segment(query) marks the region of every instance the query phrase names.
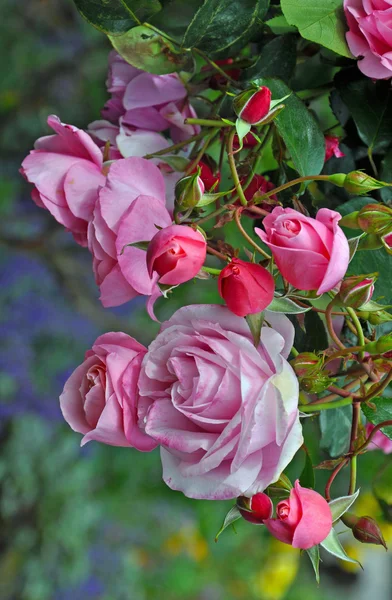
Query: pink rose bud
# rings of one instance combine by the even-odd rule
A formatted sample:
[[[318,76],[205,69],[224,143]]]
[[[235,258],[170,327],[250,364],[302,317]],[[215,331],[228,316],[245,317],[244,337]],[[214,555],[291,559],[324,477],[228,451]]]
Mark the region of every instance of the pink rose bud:
[[[381,204],[368,204],[361,209],[358,213],[357,219],[358,225],[364,232],[378,234],[389,233],[389,231],[392,227],[392,209],[385,205]]]
[[[385,454],[392,454],[392,440],[387,436],[379,429],[375,434],[367,449],[370,450],[381,450]],[[374,428],[374,425],[369,422],[366,426],[366,434],[368,437]]]
[[[293,365],[294,370],[298,377],[308,377],[318,372],[321,368],[323,363],[322,358],[311,352],[305,352],[298,354],[291,362],[292,367]]]
[[[387,546],[379,526],[376,521],[376,520],[371,517],[366,516],[358,517],[355,514],[346,512],[341,518],[344,524],[351,529],[355,538],[362,543],[378,545],[382,545],[387,551]]]
[[[243,518],[249,522],[256,524],[262,524],[267,519],[271,518],[273,511],[273,505],[269,496],[264,493],[258,493],[250,498],[242,496],[237,499],[237,506]]]
[[[364,278],[363,276],[352,276],[344,280],[341,285],[339,292],[339,299],[345,306],[353,308],[359,308],[371,299],[374,291],[374,284],[376,280],[376,276],[369,276]]]
[[[264,523],[271,534],[279,540],[296,548],[304,549],[308,549],[322,542],[330,533],[332,526],[332,516],[330,508],[327,502],[321,495],[314,491],[301,486],[297,480],[293,489],[291,490],[289,499],[279,502],[276,508],[276,518],[271,519],[267,519]]]
[[[176,183],[175,190],[175,199],[176,203],[180,209],[194,208],[202,198],[205,190],[204,183],[198,172],[182,178]]]
[[[214,174],[210,166],[204,161],[200,161],[196,167],[192,170],[191,174],[197,173],[202,181],[207,191],[214,187],[214,191],[216,190],[220,181],[220,173]],[[199,168],[200,172],[198,174],[198,170]]]
[[[315,219],[304,215],[298,211],[289,208],[275,207],[272,212],[263,219],[263,226],[265,231],[255,227],[256,233],[271,250],[278,268],[285,279],[299,290],[316,290],[319,295],[335,287],[342,279],[347,269],[349,262],[349,249],[348,242],[338,223],[341,218],[339,213],[325,208],[318,211]]]
[[[206,258],[206,241],[202,234],[198,231],[193,230],[191,227],[179,225],[172,225],[157,232],[150,242],[147,252],[147,266],[149,274],[152,278],[154,271],[159,275],[159,283],[166,285],[178,285],[192,279],[200,270]]]
[[[252,88],[244,91],[235,98],[233,103],[235,111],[238,117],[250,124],[255,125],[264,119],[267,115],[269,113],[271,101],[271,92],[268,87],[263,86],[258,89]]]
[[[336,136],[326,135],[324,139],[325,139],[325,163],[333,156],[340,158],[346,156],[339,148],[339,138]]]
[[[225,301],[229,309],[235,314],[241,317],[251,314],[257,313],[265,309],[273,300],[275,285],[273,276],[263,267],[260,265],[243,261],[237,258],[233,258],[232,260],[221,272],[218,279],[218,290],[220,295]]]

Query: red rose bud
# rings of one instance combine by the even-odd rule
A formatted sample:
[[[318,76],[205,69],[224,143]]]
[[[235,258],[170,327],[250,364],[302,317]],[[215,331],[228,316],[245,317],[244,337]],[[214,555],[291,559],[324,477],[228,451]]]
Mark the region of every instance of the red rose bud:
[[[269,305],[273,300],[275,284],[273,276],[263,267],[260,265],[243,261],[237,258],[234,258],[221,272],[218,279],[218,290],[220,295],[225,301],[228,308],[236,315],[243,317],[249,314],[259,313]]]
[[[367,343],[364,347],[365,352],[368,352],[370,355],[385,354],[392,351],[392,333],[381,336],[377,341]]]
[[[326,135],[324,139],[325,139],[325,158],[324,162],[326,162],[333,156],[340,158],[346,156],[339,148],[339,138],[336,136]]]
[[[387,551],[387,546],[381,531],[375,519],[367,516],[358,517],[352,513],[345,513],[341,518],[344,524],[351,529],[355,538],[362,543],[378,545],[382,545]]]
[[[177,183],[175,187],[175,200],[178,207],[182,209],[194,208],[202,198],[205,190],[205,186],[202,179],[197,172],[188,176],[181,178]]]
[[[381,204],[370,204],[363,207],[358,213],[357,221],[360,228],[367,233],[376,234],[388,234],[390,229],[392,228],[392,209],[385,205]]]
[[[207,191],[210,190],[216,183],[215,191],[217,188],[218,184],[220,181],[220,173],[215,175],[209,165],[204,161],[200,161],[196,167],[192,170],[191,174],[198,173],[200,178],[202,181]]]
[[[371,299],[374,291],[374,284],[377,277],[372,275],[367,277],[359,276],[355,276],[349,277],[342,282],[338,296],[340,301],[347,307],[355,308],[359,308]]]
[[[389,254],[392,254],[392,232],[385,235],[381,238],[381,240],[382,244]]]
[[[237,499],[237,506],[244,519],[254,524],[262,524],[267,519],[271,518],[273,511],[273,505],[269,496],[263,493],[258,493],[250,498],[242,496]]]
[[[313,375],[321,369],[323,360],[314,353],[310,352],[302,352],[290,362],[295,372],[298,377],[309,377]]]
[[[246,90],[237,96],[234,100],[234,109],[238,117],[248,123],[253,125],[258,123],[266,117],[270,110],[271,98],[271,92],[268,87],[263,86],[258,89],[252,88]]]
[[[180,225],[172,225],[158,231],[149,243],[146,259],[148,272],[152,279],[154,272],[158,274],[159,278],[159,283],[172,286],[181,284],[193,278],[200,270],[205,260],[207,247],[205,239],[201,233],[192,229],[191,227]]]

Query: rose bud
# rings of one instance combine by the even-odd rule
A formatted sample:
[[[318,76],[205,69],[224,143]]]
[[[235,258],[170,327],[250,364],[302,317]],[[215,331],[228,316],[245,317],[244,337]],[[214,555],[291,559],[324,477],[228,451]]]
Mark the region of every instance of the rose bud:
[[[392,321],[392,315],[383,309],[378,311],[358,311],[358,316],[362,319],[367,321],[373,325],[377,325],[388,322]]]
[[[217,188],[220,181],[220,175],[219,171],[215,176],[210,166],[204,161],[200,161],[196,167],[192,170],[191,174],[197,173],[202,181],[204,185],[206,190],[208,191],[215,186],[214,190]]]
[[[180,209],[185,209],[194,208],[202,198],[205,190],[205,186],[203,181],[199,174],[199,170],[197,172],[182,178],[176,183],[175,190],[175,202]]]
[[[233,103],[234,109],[238,117],[249,124],[254,125],[258,123],[266,117],[270,110],[271,98],[271,91],[266,87],[264,86],[257,89],[253,88],[244,91],[235,98]]]
[[[353,171],[346,175],[344,182],[344,189],[350,193],[359,195],[366,194],[374,190],[387,187],[391,184],[379,181],[372,177],[361,171]]]
[[[321,495],[314,491],[300,486],[298,479],[291,491],[289,499],[279,502],[276,508],[276,518],[264,520],[264,523],[271,534],[279,540],[296,548],[304,549],[308,549],[322,542],[330,533],[332,526],[332,516],[330,508],[327,502]]]
[[[251,523],[258,524],[262,524],[267,519],[271,518],[273,511],[273,505],[269,496],[264,493],[257,493],[250,498],[242,496],[237,499],[237,506],[244,519]]]
[[[358,213],[357,221],[360,228],[367,233],[378,234],[388,233],[388,231],[392,226],[392,209],[385,205],[381,204],[368,204],[361,209]]]
[[[374,291],[374,284],[377,277],[372,275],[364,278],[363,276],[355,276],[349,277],[342,282],[338,296],[339,299],[345,306],[353,308],[359,308],[371,299]]]
[[[374,435],[370,443],[367,448],[369,450],[381,450],[385,454],[392,454],[392,440],[387,436],[379,429]],[[374,425],[369,422],[366,426],[366,434],[368,437],[374,428]]]
[[[297,355],[290,363],[294,369],[295,372],[298,377],[308,377],[315,374],[321,369],[323,360],[314,353],[310,352],[304,352]]]
[[[260,312],[266,308],[273,300],[275,285],[273,276],[261,265],[243,261],[237,258],[233,258],[232,260],[221,272],[218,279],[218,290],[220,295],[225,301],[228,308],[235,314],[242,317]]]
[[[346,156],[339,148],[339,138],[336,136],[327,135],[324,137],[325,141],[325,157],[324,162],[326,162],[333,156],[340,158]]]
[[[355,538],[359,541],[363,543],[378,545],[382,545],[387,551],[387,546],[381,531],[375,519],[367,516],[358,517],[352,513],[346,513],[341,518],[344,524],[351,529]]]
[[[392,351],[392,333],[390,333],[380,337],[378,340],[371,342],[367,343],[364,347],[365,352],[367,352],[371,355],[381,354],[385,354]]]
[[[275,261],[283,277],[299,290],[317,290],[318,295],[333,289],[342,279],[347,269],[349,262],[349,246],[346,238],[338,223],[341,218],[339,213],[325,208],[318,211],[315,219],[308,217],[297,211],[289,208],[275,207],[272,212],[263,219],[264,231],[259,228],[255,228],[255,232],[272,251]]]
[[[147,267],[151,278],[155,271],[159,276],[159,283],[166,285],[178,285],[192,279],[200,270],[206,258],[206,243],[205,239],[201,233],[187,226],[177,225],[172,225],[158,231],[149,244],[147,252]]]
[[[382,244],[389,254],[392,254],[392,232],[391,232],[386,235],[384,235],[381,239]]]

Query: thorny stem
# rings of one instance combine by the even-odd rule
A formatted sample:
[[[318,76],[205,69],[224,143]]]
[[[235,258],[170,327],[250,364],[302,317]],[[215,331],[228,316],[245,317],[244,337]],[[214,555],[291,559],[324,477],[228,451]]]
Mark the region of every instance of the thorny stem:
[[[250,245],[265,258],[269,260],[271,259],[271,256],[269,255],[255,242],[253,240],[247,233],[244,229],[241,224],[240,215],[242,210],[241,207],[235,211],[234,215],[236,224],[240,232]]]
[[[363,452],[371,442],[375,436],[378,431],[383,428],[388,426],[392,426],[392,420],[388,420],[375,425],[366,441],[356,450],[354,454],[357,455]]]
[[[342,350],[346,350],[346,348],[339,338],[336,334],[333,327],[331,314],[335,302],[334,298],[328,305],[325,313],[325,317],[328,330],[330,336],[334,342],[337,346],[339,348]]]
[[[244,194],[240,181],[237,170],[233,153],[233,144],[234,138],[236,134],[236,130],[234,128],[230,133],[228,137],[227,144],[227,152],[229,165],[234,184],[241,203],[243,206],[247,206],[247,200]]]
[[[331,474],[327,482],[325,489],[325,497],[328,502],[331,500],[330,491],[333,482],[338,474],[346,465],[348,461],[347,457],[346,459],[341,460],[343,461],[337,465]]]
[[[357,438],[359,421],[360,419],[361,403],[358,401],[353,401],[353,409],[352,424],[350,438],[350,453],[353,453],[354,451],[355,442]],[[351,456],[350,463],[350,480],[348,494],[350,495],[354,493],[356,485],[357,462],[356,456]]]
[[[207,245],[207,252],[210,254],[215,256],[221,260],[228,262],[229,258],[222,253]]]

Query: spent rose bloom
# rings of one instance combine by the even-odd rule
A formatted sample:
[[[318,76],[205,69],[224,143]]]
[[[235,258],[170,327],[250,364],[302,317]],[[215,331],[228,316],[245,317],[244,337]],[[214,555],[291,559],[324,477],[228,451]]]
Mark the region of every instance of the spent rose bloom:
[[[32,196],[37,205],[48,210],[59,223],[72,232],[77,242],[83,246],[87,246],[87,225],[92,216],[99,189],[105,182],[105,177],[102,173],[102,152],[87,133],[71,125],[61,123],[58,117],[51,115],[48,119],[48,125],[55,131],[54,135],[47,136],[37,139],[35,147],[23,161],[21,171],[28,181],[35,185]]]
[[[100,288],[102,305],[106,307],[119,305],[130,300],[140,294],[150,296],[154,299],[160,295],[156,281],[151,278],[147,269],[145,250],[128,245],[139,242],[150,241],[158,230],[156,226],[167,227],[173,222],[165,205],[165,183],[159,168],[146,159],[135,157],[118,160],[111,165],[105,185],[100,191],[88,232],[89,248],[93,256],[93,268],[97,284]]]
[[[302,443],[302,428],[299,421],[297,378],[286,359],[292,347],[294,329],[287,316],[266,312],[266,323],[262,330],[260,345],[255,349],[246,320],[232,314],[226,307],[215,305],[194,305],[179,309],[168,321],[162,324],[160,333],[150,346],[144,359],[138,384],[140,396],[138,414],[138,423],[160,445],[164,481],[173,489],[182,491],[187,497],[211,499],[229,499],[241,495],[252,496],[277,480]]]
[[[284,278],[294,286],[301,290],[317,290],[318,295],[329,291],[341,281],[347,269],[349,262],[349,248],[347,240],[342,230],[338,225],[341,215],[335,211],[324,208],[319,210],[315,218],[308,217],[295,210],[288,208],[276,207],[271,213],[262,220],[265,231],[255,227],[255,232],[272,251],[275,261]]]
[[[391,18],[392,8],[390,0],[344,0],[344,10],[349,30],[346,34],[347,43],[353,55],[359,58],[358,67],[365,75],[373,79],[388,79],[392,77],[392,22]]]
[[[387,437],[380,429],[375,434],[371,442],[368,447],[368,450],[381,450],[385,454],[392,454],[392,440]],[[366,435],[368,436],[375,427],[370,422],[366,426]]]
[[[302,487],[297,480],[293,489],[291,490],[289,499],[279,502],[276,508],[276,518],[264,520],[264,523],[271,534],[279,540],[296,548],[307,549],[322,542],[330,533],[332,526],[332,516],[330,508],[326,500],[318,493],[313,490]]]
[[[83,434],[82,445],[92,440],[115,446],[131,446],[143,451],[150,451],[156,446],[155,442],[141,431],[137,424],[137,410],[138,398],[137,383],[142,360],[147,350],[133,338],[121,332],[111,332],[98,337],[91,350],[87,351],[84,362],[74,371],[65,384],[64,389],[60,397],[60,405],[64,418],[73,430]]]
[[[275,284],[273,276],[261,265],[243,261],[237,258],[233,258],[231,262],[223,269],[219,275],[218,282],[218,290],[221,297],[225,300],[226,304],[231,311],[238,316],[243,317],[249,314],[255,314],[265,309],[272,302],[274,295]]]
[[[206,251],[207,245],[204,236],[198,231],[193,230],[191,227],[180,225],[172,225],[157,232],[150,242],[147,252],[147,267],[150,277],[153,278],[154,272],[158,274],[160,283],[166,285],[178,285],[187,281],[195,277],[202,267],[206,257]]]

